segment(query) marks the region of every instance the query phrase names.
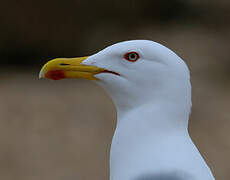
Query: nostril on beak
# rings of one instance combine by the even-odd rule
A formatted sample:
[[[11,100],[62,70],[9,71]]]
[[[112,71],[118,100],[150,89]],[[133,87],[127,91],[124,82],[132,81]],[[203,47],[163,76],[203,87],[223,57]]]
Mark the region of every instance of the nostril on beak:
[[[62,66],[67,66],[71,64],[69,64],[63,63],[59,64]]]

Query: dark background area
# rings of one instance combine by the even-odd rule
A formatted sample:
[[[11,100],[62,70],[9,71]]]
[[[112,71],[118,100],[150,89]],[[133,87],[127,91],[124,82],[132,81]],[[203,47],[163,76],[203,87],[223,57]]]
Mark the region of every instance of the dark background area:
[[[61,57],[73,57],[91,55],[107,46],[121,41],[135,39],[149,39],[166,45],[184,59],[190,68],[193,91],[193,106],[189,129],[192,137],[218,180],[226,180],[230,178],[229,166],[230,138],[229,132],[230,124],[230,116],[229,112],[230,102],[230,50],[229,46],[230,34],[230,1],[226,0],[186,0],[161,0],[156,1],[144,0],[129,0],[125,1],[117,0],[108,0],[94,1],[84,0],[54,1],[3,0],[1,4],[0,19],[0,60],[1,64],[0,83],[0,179],[7,180],[35,180],[39,179],[50,180],[71,180],[75,179],[84,180],[92,179],[97,180],[108,179],[109,148],[116,121],[116,113],[112,102],[102,89],[88,81],[80,80],[66,80],[54,82],[47,80],[38,80],[38,74],[43,64],[52,58]]]
[[[190,1],[175,0],[147,1],[149,0],[135,1],[123,1],[119,0],[108,1],[104,0],[98,1],[80,0],[58,1],[32,1],[24,0],[14,1],[3,1],[1,4],[1,36],[0,49],[1,61],[5,64],[21,66],[38,65],[46,60],[47,58],[59,56],[75,56],[79,54],[92,53],[99,49],[118,41],[136,38],[148,38],[153,39],[156,37],[146,34],[146,31],[154,32],[156,30],[167,32],[172,30],[185,28],[190,29],[201,28],[208,33],[218,33],[217,36],[221,36],[225,38],[229,35],[229,27],[228,20],[230,17],[229,8],[229,4],[227,0],[213,1],[204,1],[188,0]]]

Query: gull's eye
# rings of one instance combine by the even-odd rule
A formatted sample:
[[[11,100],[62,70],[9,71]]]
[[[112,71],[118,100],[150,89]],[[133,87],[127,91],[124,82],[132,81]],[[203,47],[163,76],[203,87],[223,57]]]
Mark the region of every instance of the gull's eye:
[[[140,57],[138,53],[136,52],[128,52],[130,53],[126,53],[124,56],[125,59],[129,61],[133,62],[137,61]]]

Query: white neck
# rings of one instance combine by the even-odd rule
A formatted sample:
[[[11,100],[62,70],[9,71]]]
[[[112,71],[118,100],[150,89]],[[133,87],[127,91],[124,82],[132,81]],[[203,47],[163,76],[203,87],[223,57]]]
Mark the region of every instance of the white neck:
[[[154,169],[158,170],[159,167],[153,167],[163,160],[158,159],[161,155],[159,153],[160,143],[163,143],[162,146],[170,146],[169,144],[165,144],[162,142],[170,141],[175,142],[171,139],[177,138],[181,134],[182,137],[187,134],[187,120],[181,118],[187,118],[185,114],[175,114],[171,112],[163,114],[160,113],[165,112],[160,109],[165,109],[164,107],[160,107],[157,102],[157,105],[153,104],[147,104],[125,114],[118,112],[118,120],[116,130],[113,139],[111,150],[111,160],[110,164],[111,170],[111,180],[123,180],[121,176],[122,175],[124,179],[129,180],[130,177],[135,175],[135,176],[154,171]],[[174,124],[175,121],[179,123]]]
[[[158,173],[168,174],[175,174],[175,172],[182,172],[183,176],[177,178],[185,178],[189,180],[189,178],[202,180],[212,180],[212,174],[189,137],[187,129],[190,110],[190,101],[185,100],[172,103],[167,101],[163,102],[157,102],[157,100],[153,103],[143,105],[126,112],[122,111],[117,106],[118,116],[117,127],[114,135],[111,148],[110,171],[110,180],[138,180],[142,180],[142,176],[154,176],[156,180],[158,176],[161,177]],[[201,173],[204,175],[199,179]]]

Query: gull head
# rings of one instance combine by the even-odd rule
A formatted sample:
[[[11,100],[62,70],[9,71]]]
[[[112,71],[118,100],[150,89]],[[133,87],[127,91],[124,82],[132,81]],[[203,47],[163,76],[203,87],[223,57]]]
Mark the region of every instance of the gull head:
[[[118,43],[108,47],[91,56],[76,58],[58,58],[50,61],[44,65],[40,73],[40,78],[47,78],[57,80],[67,78],[82,78],[90,80],[93,80],[106,90],[113,100],[118,109],[129,109],[144,104],[156,101],[163,101],[174,102],[184,98],[190,101],[190,93],[191,89],[190,84],[189,70],[183,60],[171,50],[161,44],[147,40],[132,40]]]

